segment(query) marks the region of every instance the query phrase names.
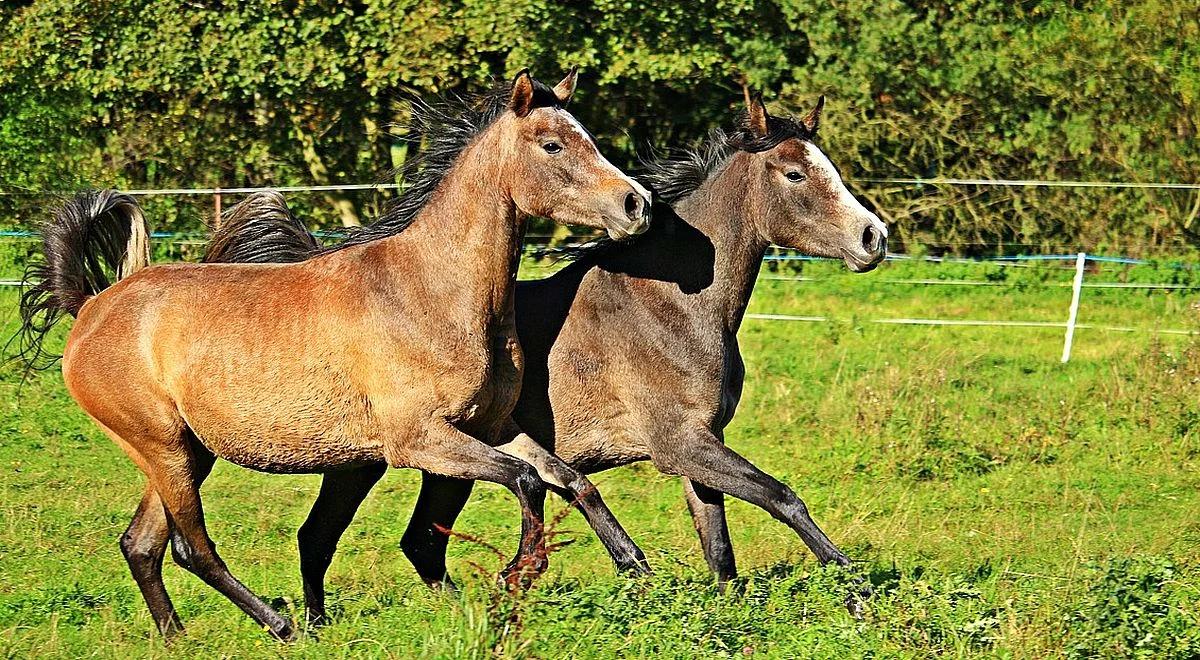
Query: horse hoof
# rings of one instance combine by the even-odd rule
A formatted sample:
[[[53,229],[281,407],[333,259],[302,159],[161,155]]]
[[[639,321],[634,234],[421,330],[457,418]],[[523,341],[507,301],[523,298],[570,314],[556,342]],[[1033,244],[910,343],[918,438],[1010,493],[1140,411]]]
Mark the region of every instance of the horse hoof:
[[[638,576],[644,576],[654,574],[648,562],[644,556],[639,556],[622,560],[616,563],[616,568],[618,573],[623,575]]]
[[[268,629],[271,635],[281,642],[293,642],[296,638],[295,633],[292,626],[289,624],[285,624],[275,629]]]
[[[535,556],[528,558],[521,558],[511,563],[502,570],[499,576],[501,587],[511,591],[521,591],[529,589],[536,578],[542,574],[548,568],[548,560],[544,557]]]
[[[527,590],[532,585],[532,579],[527,572],[512,568],[507,568],[499,574],[498,580],[500,588],[511,593],[514,593]]]
[[[856,620],[861,620],[865,617],[866,605],[862,598],[856,593],[851,593],[846,596],[844,603],[848,613]]]
[[[857,620],[863,619],[867,610],[867,601],[873,596],[873,591],[870,585],[861,577],[856,577],[853,582],[850,592],[846,596],[844,603],[847,610],[850,615]]]
[[[448,595],[454,595],[459,593],[459,589],[455,582],[448,577],[438,580],[431,580],[426,583],[431,590]]]
[[[519,575],[514,571],[510,572],[506,570],[501,572],[498,576],[497,581],[497,586],[503,591],[510,593],[516,593],[524,589]]]
[[[165,626],[161,627],[159,631],[163,639],[164,645],[169,646],[184,634],[184,627],[179,621],[173,621]]]
[[[328,625],[332,622],[325,611],[310,610],[306,612],[306,617],[307,625],[311,628],[320,628]]]

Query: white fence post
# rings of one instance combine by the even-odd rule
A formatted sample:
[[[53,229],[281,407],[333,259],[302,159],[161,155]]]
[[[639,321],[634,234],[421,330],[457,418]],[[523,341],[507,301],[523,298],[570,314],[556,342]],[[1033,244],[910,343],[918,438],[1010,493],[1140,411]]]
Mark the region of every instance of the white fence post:
[[[1073,339],[1076,323],[1086,260],[1085,252],[1079,252],[1077,256],[1072,298],[1066,329],[1063,351],[1061,359],[1062,364],[1068,362],[1071,354]]]

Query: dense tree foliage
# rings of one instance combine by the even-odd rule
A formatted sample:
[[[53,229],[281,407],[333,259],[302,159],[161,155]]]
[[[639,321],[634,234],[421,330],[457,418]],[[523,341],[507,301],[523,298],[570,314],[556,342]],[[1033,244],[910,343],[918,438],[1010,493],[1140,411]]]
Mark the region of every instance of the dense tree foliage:
[[[406,154],[387,134],[387,126],[403,118],[402,96],[472,89],[529,65],[547,80],[578,63],[584,76],[574,109],[614,153],[634,165],[636,149],[686,144],[731,119],[743,83],[765,89],[779,111],[800,110],[821,93],[829,97],[823,144],[848,177],[916,176],[1200,181],[1200,9],[1193,3],[1154,0],[1066,2],[846,0],[835,4],[796,0],[757,1],[594,0],[584,3],[543,0],[405,0],[169,3],[140,0],[36,0],[0,5],[0,191],[71,189],[85,183],[129,187],[280,185],[372,181]],[[894,223],[904,242],[948,244],[970,251],[974,242],[1119,248],[1136,251],[1179,248],[1200,236],[1200,196],[1194,192],[918,187],[857,182],[852,185]],[[366,196],[297,197],[305,211],[325,225],[372,213]],[[156,227],[198,228],[197,206],[178,200],[160,200],[153,210]],[[0,198],[7,224],[32,222],[31,196]]]

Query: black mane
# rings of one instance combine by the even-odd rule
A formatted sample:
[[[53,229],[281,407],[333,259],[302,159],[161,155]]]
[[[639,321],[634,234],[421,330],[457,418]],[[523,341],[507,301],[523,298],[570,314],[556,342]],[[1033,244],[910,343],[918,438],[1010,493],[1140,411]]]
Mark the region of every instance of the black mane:
[[[812,140],[815,136],[802,122],[793,118],[768,116],[766,135],[757,135],[749,129],[748,117],[744,112],[732,133],[717,128],[692,148],[675,149],[664,152],[651,151],[649,157],[641,160],[643,171],[636,177],[652,190],[656,201],[662,201],[672,205],[691,195],[737,151],[758,153],[772,149],[788,139]],[[583,244],[558,248],[541,254],[577,262],[587,256],[598,256],[615,247],[627,246],[638,240],[619,243],[604,237]]]
[[[451,94],[428,101],[417,98],[411,99],[411,119],[397,127],[400,133],[415,136],[416,141],[422,141],[420,154],[406,161],[394,174],[402,176],[406,186],[375,222],[350,232],[343,241],[325,248],[325,252],[376,240],[398,234],[411,225],[441,183],[445,175],[471,141],[488,127],[508,109],[512,88],[511,82],[500,81],[479,94]],[[552,89],[533,78],[533,107],[557,107],[561,105]]]
[[[403,231],[413,223],[464,149],[509,108],[512,86],[507,83],[498,83],[482,93],[448,95],[431,102],[411,99],[411,119],[399,128],[421,143],[423,150],[399,169],[407,185],[373,224],[352,230],[339,241],[325,246],[292,214],[282,196],[273,191],[260,192],[250,196],[228,211],[213,232],[203,260],[210,263],[286,263],[302,261],[346,247],[390,237]],[[559,107],[561,103],[551,88],[533,78],[533,107]]]

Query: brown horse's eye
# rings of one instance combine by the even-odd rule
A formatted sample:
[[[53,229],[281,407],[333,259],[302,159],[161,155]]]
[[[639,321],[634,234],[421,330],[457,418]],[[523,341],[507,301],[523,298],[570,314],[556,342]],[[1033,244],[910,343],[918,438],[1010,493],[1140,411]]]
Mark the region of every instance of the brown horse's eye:
[[[563,148],[559,143],[555,142],[548,142],[543,145],[543,149],[548,153],[552,155],[557,154],[561,152]]]
[[[803,173],[796,171],[788,171],[785,176],[790,182],[797,183],[804,181],[806,177]]]

